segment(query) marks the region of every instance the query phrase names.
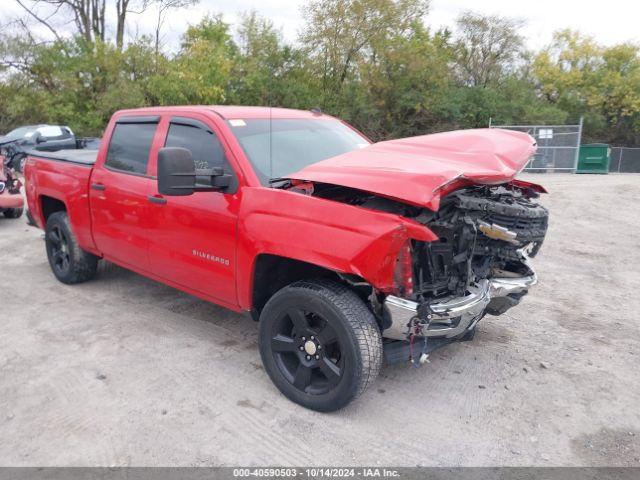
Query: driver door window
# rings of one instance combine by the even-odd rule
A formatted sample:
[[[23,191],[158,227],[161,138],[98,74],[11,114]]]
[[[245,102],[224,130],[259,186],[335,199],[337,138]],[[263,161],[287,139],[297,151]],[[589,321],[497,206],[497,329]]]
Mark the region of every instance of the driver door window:
[[[219,139],[211,129],[204,124],[194,119],[183,118],[173,118],[170,124],[165,145],[167,147],[180,147],[185,148],[191,151],[194,161],[196,169],[209,169],[217,167],[222,168],[225,173],[232,173],[229,164],[226,159],[223,147]]]

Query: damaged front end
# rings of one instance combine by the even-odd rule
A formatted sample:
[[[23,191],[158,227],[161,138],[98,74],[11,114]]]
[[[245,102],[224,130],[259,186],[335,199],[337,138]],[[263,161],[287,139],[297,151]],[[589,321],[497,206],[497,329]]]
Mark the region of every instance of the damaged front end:
[[[538,193],[525,185],[511,183],[497,186],[472,186],[458,190],[443,198],[438,212],[428,213],[424,211],[416,218],[438,236],[438,240],[433,242],[410,241],[410,249],[409,276],[405,276],[395,295],[387,295],[380,304],[380,311],[383,321],[383,336],[388,339],[414,342],[415,337],[423,340],[423,354],[437,346],[469,335],[485,314],[499,315],[516,305],[538,280],[528,260],[537,254],[544,240],[548,223],[548,211],[534,201]],[[428,339],[438,340],[427,349]]]

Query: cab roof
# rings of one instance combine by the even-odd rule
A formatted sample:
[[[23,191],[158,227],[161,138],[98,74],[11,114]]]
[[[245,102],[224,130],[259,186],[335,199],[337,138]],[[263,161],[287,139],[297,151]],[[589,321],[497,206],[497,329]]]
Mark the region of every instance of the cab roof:
[[[123,110],[117,113],[126,115],[158,112],[156,113],[160,114],[173,111],[192,112],[214,112],[225,120],[236,119],[249,119],[253,118],[258,119],[270,118],[285,119],[330,119],[334,118],[329,115],[309,110],[302,110],[274,107],[245,106],[217,105],[212,106],[177,106],[147,107]]]
[[[317,112],[315,113],[309,110],[302,110],[274,107],[238,106],[212,106],[210,108],[225,119],[242,118],[323,118],[333,118],[327,115]]]

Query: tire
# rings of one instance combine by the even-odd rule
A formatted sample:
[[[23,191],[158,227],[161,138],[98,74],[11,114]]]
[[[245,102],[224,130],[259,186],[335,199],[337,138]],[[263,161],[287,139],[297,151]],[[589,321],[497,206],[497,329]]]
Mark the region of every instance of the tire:
[[[97,270],[98,257],[91,254],[81,249],[78,244],[72,231],[68,217],[66,212],[55,212],[47,219],[45,231],[45,241],[48,260],[55,277],[64,284],[74,284],[84,282],[94,277]]]
[[[21,217],[25,208],[21,207],[19,208],[11,208],[4,210],[3,214],[6,218],[11,219],[16,219]]]
[[[281,289],[268,301],[260,316],[259,333],[260,352],[265,370],[277,388],[290,400],[312,410],[327,412],[337,410],[345,406],[365,391],[378,375],[382,362],[382,343],[380,330],[373,315],[362,300],[350,289],[335,281],[324,279],[299,281]]]

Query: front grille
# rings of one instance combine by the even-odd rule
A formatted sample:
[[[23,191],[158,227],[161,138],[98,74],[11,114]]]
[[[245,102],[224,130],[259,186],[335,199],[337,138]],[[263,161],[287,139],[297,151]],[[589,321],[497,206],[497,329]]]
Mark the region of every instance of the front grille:
[[[487,219],[488,221],[509,229],[517,234],[517,239],[522,242],[541,241],[544,239],[548,226],[548,216],[534,217],[516,217],[494,213],[491,213]]]

